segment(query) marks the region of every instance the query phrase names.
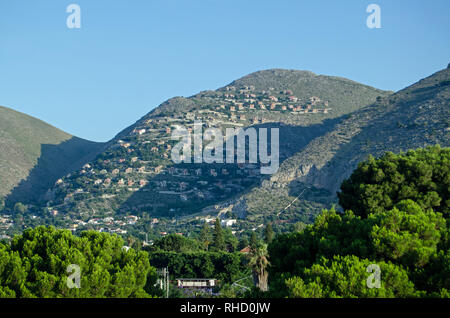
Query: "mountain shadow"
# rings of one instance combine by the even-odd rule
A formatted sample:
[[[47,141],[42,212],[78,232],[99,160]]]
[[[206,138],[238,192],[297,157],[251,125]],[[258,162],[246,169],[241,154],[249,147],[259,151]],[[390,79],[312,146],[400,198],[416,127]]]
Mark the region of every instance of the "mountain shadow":
[[[32,168],[26,179],[21,180],[17,186],[13,188],[9,195],[4,199],[7,206],[12,206],[17,202],[28,203],[37,203],[45,199],[49,199],[52,194],[49,190],[55,183],[60,178],[77,169],[81,168],[83,164],[92,160],[101,152],[105,149],[107,143],[100,143],[88,141],[77,137],[71,137],[71,138],[58,144],[41,144],[41,154],[37,161],[36,165]]]

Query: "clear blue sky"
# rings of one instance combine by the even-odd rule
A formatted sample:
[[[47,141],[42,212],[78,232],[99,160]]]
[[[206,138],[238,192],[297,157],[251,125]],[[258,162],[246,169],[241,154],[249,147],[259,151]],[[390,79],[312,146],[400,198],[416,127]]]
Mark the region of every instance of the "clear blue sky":
[[[261,69],[280,68],[308,70],[321,74],[341,76],[382,89],[398,90],[447,66],[450,61],[450,0],[359,0],[233,1],[193,0],[185,1],[127,0],[44,0],[38,1],[0,0],[0,105],[7,106],[39,118],[74,135],[96,141],[106,141],[172,96],[189,96],[206,89],[216,89],[244,75]],[[373,2],[381,7],[381,29],[369,29],[366,25],[366,6]],[[81,7],[81,29],[68,29],[66,7],[73,2]]]

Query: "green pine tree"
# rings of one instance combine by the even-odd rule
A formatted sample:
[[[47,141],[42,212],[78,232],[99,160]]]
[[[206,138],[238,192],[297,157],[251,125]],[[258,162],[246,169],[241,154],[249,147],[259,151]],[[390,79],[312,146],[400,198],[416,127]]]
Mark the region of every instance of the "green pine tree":
[[[202,228],[202,230],[200,234],[200,241],[203,245],[206,251],[207,250],[210,243],[210,232],[208,224],[205,222]]]
[[[224,251],[225,249],[225,241],[222,227],[221,226],[219,218],[217,218],[215,222],[214,235],[214,246],[216,250],[220,251]]]
[[[270,244],[273,240],[274,236],[274,232],[271,223],[268,223],[265,229],[264,234],[264,239],[266,244]]]
[[[259,244],[257,236],[255,232],[252,232],[252,234],[250,240],[250,248],[253,250],[257,248],[258,246],[258,242]]]

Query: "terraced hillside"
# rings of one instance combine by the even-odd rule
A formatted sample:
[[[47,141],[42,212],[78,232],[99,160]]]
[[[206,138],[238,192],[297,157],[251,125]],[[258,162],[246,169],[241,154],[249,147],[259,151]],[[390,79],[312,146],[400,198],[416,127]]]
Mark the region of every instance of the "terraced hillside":
[[[343,116],[392,93],[370,87],[342,78],[318,75],[311,72],[275,69],[253,73],[215,91],[205,91],[188,98],[180,97],[172,98],[117,135],[110,143],[107,149],[93,160],[78,170],[57,181],[50,194],[52,198],[48,203],[51,213],[85,218],[130,213],[140,215],[145,214],[157,217],[177,217],[208,212],[213,206],[220,206],[255,187],[259,187],[268,175],[261,175],[259,164],[174,164],[171,159],[171,150],[177,142],[170,139],[173,130],[178,124],[193,129],[194,121],[203,121],[203,128],[216,127],[223,131],[227,128],[263,127],[280,129],[280,160],[284,161],[300,151],[313,140],[333,130]]]
[[[308,72],[275,69],[253,73],[215,91],[205,91],[190,97],[175,97],[162,104],[120,133],[99,152],[87,152],[86,156],[92,155],[90,160],[79,160],[84,164],[78,169],[66,168],[67,173],[56,180],[46,194],[46,199],[38,209],[46,221],[50,216],[75,231],[89,228],[116,233],[131,231],[137,236],[148,232],[152,237],[172,231],[192,232],[219,215],[236,234],[262,230],[264,224],[271,221],[277,230],[290,228],[298,222],[311,222],[320,210],[337,202],[336,195],[340,184],[358,164],[370,154],[377,156],[387,151],[399,151],[437,144],[449,147],[449,130],[450,70],[446,69],[394,94],[356,83],[345,79],[318,75]],[[192,133],[195,121],[202,122],[202,130],[214,127],[225,133],[226,128],[279,128],[280,140],[280,169],[273,175],[262,175],[260,163],[210,163],[174,163],[171,158],[172,151],[178,141],[172,139],[172,133],[178,126],[184,126]]]

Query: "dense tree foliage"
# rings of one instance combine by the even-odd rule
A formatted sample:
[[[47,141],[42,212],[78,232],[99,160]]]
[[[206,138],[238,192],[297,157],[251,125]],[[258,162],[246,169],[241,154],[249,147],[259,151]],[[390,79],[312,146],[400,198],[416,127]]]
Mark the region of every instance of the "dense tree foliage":
[[[274,232],[271,223],[268,223],[264,231],[264,239],[266,244],[270,244],[273,240],[274,236]]]
[[[215,220],[214,229],[213,246],[216,251],[224,251],[226,247],[225,242],[223,231],[222,227],[221,226],[219,218],[218,218]]]
[[[210,230],[208,224],[205,222],[203,225],[200,235],[199,239],[205,250],[208,250],[208,248],[211,242],[210,234]]]
[[[380,268],[384,283],[380,285],[380,288],[368,288],[366,283],[369,275],[366,270],[373,262],[366,259],[360,259],[356,256],[352,255],[346,256],[335,256],[331,261],[324,258],[318,263],[304,270],[303,279],[297,276],[287,280],[286,284],[288,288],[290,296],[303,298],[338,297],[410,297],[419,294],[414,291],[414,285],[408,278],[406,271],[402,268],[391,263],[380,262],[376,264],[381,267]]]
[[[362,219],[349,212],[341,215],[334,210],[323,212],[318,218],[314,225],[310,225],[301,232],[279,235],[269,247],[270,258],[272,265],[269,269],[273,292],[275,296],[320,297],[397,297],[426,295],[435,296],[444,295],[450,288],[450,256],[448,240],[449,235],[445,220],[439,212],[423,211],[417,203],[409,200],[400,202],[391,210]],[[366,271],[366,267],[371,264],[375,264],[381,267],[381,287],[371,291],[366,285],[366,280],[369,275]]]
[[[171,279],[182,278],[214,278],[219,280],[221,285],[228,285],[237,280],[249,274],[248,260],[244,254],[234,251],[238,243],[229,230],[216,226],[214,235],[220,234],[224,250],[220,250],[216,248],[215,243],[208,251],[205,243],[210,241],[209,225],[203,227],[198,239],[193,239],[174,234],[168,235],[155,241],[153,245],[144,249],[148,251],[150,263],[158,268],[168,267]]]
[[[249,245],[251,249],[256,249],[258,247],[259,241],[257,236],[255,232],[252,232],[251,237],[250,235],[250,240]]]
[[[145,291],[150,289],[156,280],[156,270],[150,266],[147,253],[124,248],[124,242],[120,237],[113,235],[91,231],[83,232],[80,237],[72,235],[70,231],[64,230],[57,230],[52,227],[39,227],[32,230],[26,230],[22,235],[14,237],[10,245],[0,244],[0,297],[147,297],[151,296]],[[72,263],[80,267],[80,288],[69,288],[67,282],[73,272],[68,269]]]
[[[149,250],[152,251],[157,251],[159,250],[164,251],[183,252],[198,251],[203,250],[204,247],[196,240],[187,238],[177,234],[170,234],[159,239],[155,241],[153,245]]]
[[[14,205],[14,209],[13,209],[16,214],[23,214],[27,212],[27,208],[23,203],[19,202],[18,202]]]
[[[448,214],[449,199],[448,192],[450,184],[449,173],[449,148],[431,147],[398,155],[388,153],[376,161],[373,157],[361,164],[348,180],[343,183],[339,197],[342,205],[349,210],[341,214],[333,210],[323,211],[314,223],[296,232],[280,235],[269,245],[269,254],[272,265],[269,269],[270,288],[272,296],[314,297],[450,297],[450,236]],[[380,277],[378,286],[369,286],[368,281],[373,266],[379,269]]]
[[[438,146],[426,148],[399,154],[388,152],[379,159],[371,157],[366,161],[361,163],[349,178],[342,183],[341,191],[338,195],[340,205],[346,210],[352,210],[355,214],[365,217],[369,214],[392,209],[396,203],[406,199],[411,199],[418,203],[425,210],[431,209],[442,213],[448,217],[450,210],[450,148],[442,148]]]
[[[221,252],[187,252],[181,253],[162,251],[150,253],[150,263],[159,268],[168,267],[170,275],[172,279],[179,278],[215,278],[219,280],[221,284],[226,283],[231,283],[240,278],[248,274],[247,260],[243,254],[237,252],[233,253]]]
[[[410,200],[405,201],[401,201],[394,209],[369,216],[374,219],[374,224],[370,236],[371,237],[376,256],[393,261],[397,262],[409,268],[421,268],[427,264],[431,256],[437,252],[437,246],[441,241],[441,237],[445,239],[446,233],[446,224],[445,220],[440,213],[436,213],[431,210],[427,211],[423,211],[419,205]]]

